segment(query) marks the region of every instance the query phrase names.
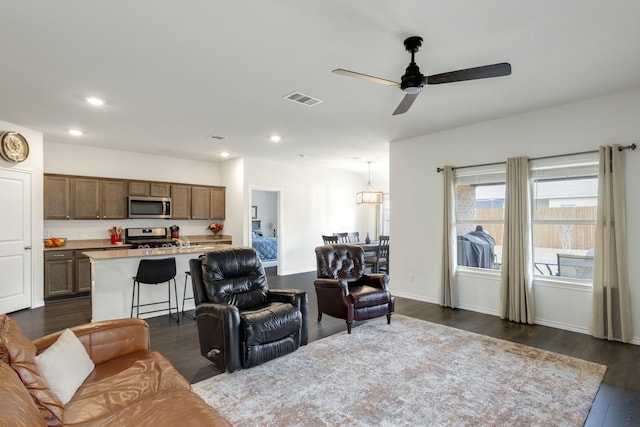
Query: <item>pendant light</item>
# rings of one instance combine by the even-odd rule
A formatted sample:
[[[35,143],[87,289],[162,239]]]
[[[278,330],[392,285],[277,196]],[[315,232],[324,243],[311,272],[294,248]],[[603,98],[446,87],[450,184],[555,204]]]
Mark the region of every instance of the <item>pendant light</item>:
[[[383,192],[379,192],[374,189],[371,183],[370,178],[370,166],[371,162],[368,160],[369,172],[369,178],[367,188],[363,191],[356,194],[356,204],[382,204],[383,200]]]

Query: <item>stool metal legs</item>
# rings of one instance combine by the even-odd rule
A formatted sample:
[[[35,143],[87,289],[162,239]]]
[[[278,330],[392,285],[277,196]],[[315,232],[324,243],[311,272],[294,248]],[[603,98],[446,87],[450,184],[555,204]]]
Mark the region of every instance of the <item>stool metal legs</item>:
[[[180,320],[179,313],[179,301],[177,291],[176,279],[174,278],[166,282],[168,286],[168,300],[143,304],[140,304],[140,282],[134,279],[132,295],[132,299],[131,312],[130,316],[133,317],[135,307],[136,311],[136,317],[139,317],[140,313],[140,307],[150,306],[160,304],[168,303],[169,316],[173,317],[171,301],[171,280],[173,281],[174,292],[176,304],[175,307],[175,318],[178,324]],[[152,310],[141,313],[143,314],[164,311],[164,309],[160,309],[156,310]],[[146,284],[153,287],[156,284]]]
[[[195,311],[193,315],[188,312],[189,311],[185,312],[184,308],[185,304],[185,301],[189,299],[193,300],[195,298],[193,297],[186,298],[186,292],[188,281],[191,275],[190,271],[186,271],[188,272],[185,272],[185,281],[183,295],[182,310],[182,314],[185,316],[195,320]]]

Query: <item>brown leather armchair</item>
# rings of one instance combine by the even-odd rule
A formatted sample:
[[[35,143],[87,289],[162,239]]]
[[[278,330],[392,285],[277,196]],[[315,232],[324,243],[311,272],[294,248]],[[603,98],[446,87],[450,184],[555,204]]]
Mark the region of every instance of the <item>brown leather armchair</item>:
[[[318,321],[321,321],[323,313],[346,320],[348,333],[350,334],[354,320],[365,320],[386,315],[388,324],[391,320],[391,315],[394,310],[395,299],[388,290],[389,276],[385,274],[374,274],[366,275],[363,250],[360,246],[343,244],[316,246],[317,274],[318,278],[314,282],[318,304]]]

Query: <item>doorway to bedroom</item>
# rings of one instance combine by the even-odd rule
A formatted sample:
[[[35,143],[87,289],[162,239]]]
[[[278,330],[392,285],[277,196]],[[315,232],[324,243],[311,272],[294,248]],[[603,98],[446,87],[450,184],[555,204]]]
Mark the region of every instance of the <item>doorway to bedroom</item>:
[[[258,253],[265,268],[273,267],[277,267],[278,263],[278,240],[279,242],[278,221],[279,191],[263,190],[254,190],[251,191],[251,245]]]

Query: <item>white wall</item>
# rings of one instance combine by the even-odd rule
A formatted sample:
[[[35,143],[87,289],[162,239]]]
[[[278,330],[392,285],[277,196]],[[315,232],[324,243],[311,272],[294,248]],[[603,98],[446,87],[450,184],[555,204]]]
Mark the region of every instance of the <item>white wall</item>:
[[[355,205],[355,194],[367,185],[355,174],[320,168],[249,158],[245,158],[244,193],[249,195],[252,188],[259,188],[280,191],[280,224],[279,235],[281,262],[278,273],[283,275],[316,270],[314,248],[322,243],[321,234],[330,234],[335,231],[362,231],[360,206]],[[250,203],[247,197],[244,203],[246,234],[248,239],[250,216]]]
[[[392,143],[390,149],[391,228],[393,232],[393,253],[390,267],[392,274],[391,290],[397,295],[438,303],[441,278],[441,253],[443,229],[442,202],[442,176],[435,171],[437,167],[445,165],[459,166],[504,161],[507,157],[520,156],[536,157],[593,150],[604,144],[627,144],[640,142],[640,89],[528,113]],[[560,286],[548,283],[535,283],[536,323],[587,333],[591,304],[591,289],[578,286]],[[640,195],[635,186],[640,180],[640,150],[626,152],[628,250],[630,260],[640,259]],[[497,315],[499,304],[499,277],[488,275],[482,278],[460,277],[460,307]],[[629,266],[635,343],[640,343],[640,263],[632,262]],[[418,190],[422,197],[414,197]]]
[[[31,174],[31,217],[27,219],[31,224],[31,255],[32,265],[31,278],[34,285],[31,297],[31,303],[33,307],[44,305],[43,292],[43,286],[35,286],[43,283],[43,225],[42,221],[43,215],[43,199],[42,195],[43,183],[42,173],[43,169],[43,133],[7,122],[0,121],[0,133],[7,131],[15,131],[23,135],[29,144],[29,156],[25,161],[15,165],[0,159],[0,169],[23,171]],[[12,203],[12,201],[3,200],[3,203]]]

